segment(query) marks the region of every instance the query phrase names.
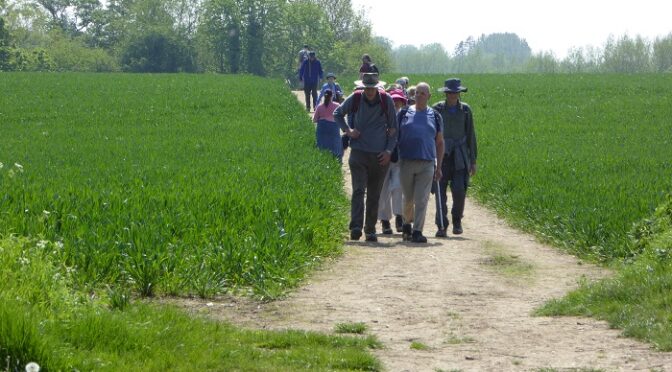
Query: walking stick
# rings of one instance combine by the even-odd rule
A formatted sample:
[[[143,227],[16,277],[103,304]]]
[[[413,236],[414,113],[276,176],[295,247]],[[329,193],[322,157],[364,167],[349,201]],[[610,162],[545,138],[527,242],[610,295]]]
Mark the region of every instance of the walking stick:
[[[437,213],[438,211],[440,221],[439,224],[441,230],[445,229],[443,220],[442,201],[441,203],[440,186],[438,178],[436,181],[436,191],[437,209]]]

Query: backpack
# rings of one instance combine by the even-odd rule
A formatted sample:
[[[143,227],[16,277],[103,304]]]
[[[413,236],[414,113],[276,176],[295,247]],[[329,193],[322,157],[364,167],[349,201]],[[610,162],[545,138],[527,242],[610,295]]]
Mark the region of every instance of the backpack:
[[[353,93],[354,97],[353,105],[349,114],[351,119],[347,124],[354,130],[354,119],[355,115],[359,109],[362,97],[362,91],[358,90]],[[378,90],[380,97],[380,103],[381,109],[386,117],[386,120],[389,120],[389,115],[387,111],[387,99],[388,93],[381,89]],[[346,136],[348,135],[343,133],[342,138],[343,149],[347,149],[349,147],[350,137]]]

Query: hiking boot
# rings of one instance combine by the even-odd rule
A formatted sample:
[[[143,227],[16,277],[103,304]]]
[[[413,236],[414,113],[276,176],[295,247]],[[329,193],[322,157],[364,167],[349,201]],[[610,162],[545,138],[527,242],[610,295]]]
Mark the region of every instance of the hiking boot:
[[[362,235],[362,230],[360,229],[352,229],[350,233],[350,239],[353,240],[359,240]]]
[[[397,232],[401,232],[402,231],[403,223],[403,219],[401,215],[396,215],[395,220],[395,227]]]
[[[458,235],[462,234],[463,232],[462,226],[461,223],[461,219],[457,218],[454,218],[453,225],[453,234]]]
[[[402,227],[402,240],[405,241],[409,241],[411,240],[412,232],[412,228],[410,224],[404,224]]]
[[[416,230],[412,232],[411,241],[411,242],[418,243],[427,243],[427,238],[424,236],[423,236],[421,231],[418,231]]]
[[[391,227],[390,222],[389,220],[381,220],[382,229],[382,233],[388,235],[393,234],[393,231]]]
[[[375,233],[367,233],[366,236],[365,241],[370,242],[376,242],[378,241],[377,237]]]
[[[447,237],[447,234],[446,229],[438,229],[435,235],[437,237]]]

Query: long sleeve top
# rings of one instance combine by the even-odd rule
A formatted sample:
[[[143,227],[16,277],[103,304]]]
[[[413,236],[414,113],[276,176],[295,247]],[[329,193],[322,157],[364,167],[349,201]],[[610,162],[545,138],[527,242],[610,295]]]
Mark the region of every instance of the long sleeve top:
[[[352,149],[377,153],[384,151],[392,152],[396,146],[398,125],[393,101],[389,95],[385,94],[386,104],[385,103],[387,113],[384,112],[380,93],[377,93],[376,98],[371,102],[367,100],[364,92],[351,94],[334,112],[334,119],[343,131],[347,132],[349,128],[344,118],[353,110],[353,100],[360,99],[358,110],[354,115],[354,128],[360,132],[359,138],[350,140],[350,145]]]

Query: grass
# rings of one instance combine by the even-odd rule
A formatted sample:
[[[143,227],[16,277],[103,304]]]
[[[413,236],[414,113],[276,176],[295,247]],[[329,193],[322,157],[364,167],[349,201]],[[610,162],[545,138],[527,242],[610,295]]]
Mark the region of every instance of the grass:
[[[364,334],[368,328],[366,324],[361,322],[356,322],[354,323],[338,323],[335,328],[335,333],[346,334]]]
[[[416,341],[412,341],[410,345],[410,349],[414,350],[423,351],[431,350],[431,347],[421,342]]]
[[[511,254],[506,251],[506,248],[493,242],[486,242],[484,248],[488,255],[483,264],[489,267],[507,277],[512,278],[528,278],[534,274],[534,266],[521,260],[519,256]]]
[[[0,95],[0,120],[4,139],[0,143],[0,359],[7,370],[22,370],[29,361],[37,362],[45,370],[148,370],[247,370],[251,371],[380,370],[380,364],[368,351],[381,345],[374,337],[331,336],[301,331],[274,332],[243,330],[198,316],[192,317],[175,308],[159,306],[141,299],[155,295],[192,295],[207,297],[226,292],[252,295],[261,299],[274,299],[296,284],[326,257],[338,255],[345,228],[347,201],[343,193],[340,166],[334,158],[314,149],[314,130],[302,108],[279,81],[240,76],[186,75],[60,74],[0,74],[0,81],[6,94]]]
[[[129,287],[145,297],[157,294],[211,296],[225,292],[251,292],[262,299],[275,298],[294,286],[323,258],[338,254],[345,229],[347,201],[342,190],[342,177],[338,161],[314,148],[314,129],[293,95],[278,81],[243,76],[185,75],[62,74],[17,73],[0,75],[0,82],[6,93],[0,96],[0,117],[3,134],[0,149],[0,236],[15,234],[63,244],[59,261],[76,271],[75,284],[84,287]]]
[[[611,326],[623,330],[624,335],[651,342],[657,348],[664,351],[672,351],[672,196],[657,209],[652,218],[640,223],[632,236],[634,246],[638,246],[643,252],[637,259],[624,262],[614,277],[595,283],[582,283],[581,287],[564,298],[550,302],[537,311],[538,315],[576,315],[591,316],[608,321]]]

